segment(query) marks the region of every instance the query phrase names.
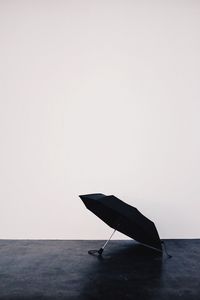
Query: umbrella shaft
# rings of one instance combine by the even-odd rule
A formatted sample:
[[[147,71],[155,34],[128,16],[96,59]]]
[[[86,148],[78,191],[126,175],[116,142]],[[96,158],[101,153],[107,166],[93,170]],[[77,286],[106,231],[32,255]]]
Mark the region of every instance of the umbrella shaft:
[[[102,247],[103,250],[105,248],[107,244],[110,240],[114,234],[116,230],[115,228],[110,237],[105,243]]]

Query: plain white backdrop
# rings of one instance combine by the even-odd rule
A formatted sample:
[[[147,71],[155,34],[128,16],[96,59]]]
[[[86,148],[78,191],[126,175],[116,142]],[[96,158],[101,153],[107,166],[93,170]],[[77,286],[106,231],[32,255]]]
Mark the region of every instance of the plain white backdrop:
[[[108,237],[112,230],[84,207],[77,195],[98,192],[115,195],[130,204],[137,207],[141,212],[154,221],[162,238],[200,238],[200,133],[200,2],[196,0],[127,1],[67,0],[10,1],[0,0],[0,221],[0,238],[69,239],[103,239]],[[115,238],[127,238],[120,234],[116,234]]]

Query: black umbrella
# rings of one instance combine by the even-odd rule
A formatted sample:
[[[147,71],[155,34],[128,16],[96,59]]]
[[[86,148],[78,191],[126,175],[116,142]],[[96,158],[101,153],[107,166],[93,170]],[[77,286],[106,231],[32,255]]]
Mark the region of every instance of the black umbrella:
[[[158,251],[162,252],[162,247],[160,238],[156,228],[153,222],[147,218],[142,214],[135,208],[122,201],[113,195],[106,195],[99,193],[94,194],[78,195],[84,203],[86,207],[107,224],[114,229],[114,231],[111,236],[109,240],[98,250],[90,250],[89,253],[91,254],[97,252],[101,255],[103,251],[108,242],[116,230],[147,246],[151,247]]]

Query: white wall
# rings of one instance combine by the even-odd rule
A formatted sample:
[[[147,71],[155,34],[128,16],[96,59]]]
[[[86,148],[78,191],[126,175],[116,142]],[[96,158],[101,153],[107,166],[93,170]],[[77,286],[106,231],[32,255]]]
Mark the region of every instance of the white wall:
[[[159,1],[65,0],[12,1],[0,0],[0,184],[0,238],[47,238],[58,239],[106,238],[112,230],[86,209],[78,197],[79,194],[98,192],[113,194],[137,208],[155,222],[162,238],[185,238],[200,237],[200,183],[200,137],[199,133],[200,123],[200,2],[195,0],[179,1]],[[115,238],[127,238],[119,234]]]

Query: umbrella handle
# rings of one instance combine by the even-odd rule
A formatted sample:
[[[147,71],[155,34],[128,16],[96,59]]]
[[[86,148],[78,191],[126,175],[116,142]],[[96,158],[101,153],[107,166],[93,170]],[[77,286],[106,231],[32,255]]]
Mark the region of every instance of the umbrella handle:
[[[89,254],[93,255],[97,253],[100,255],[102,254],[104,249],[102,248],[98,249],[100,250],[89,250],[88,253]]]
[[[116,230],[115,228],[110,237],[105,243],[99,250],[89,250],[88,253],[89,254],[93,255],[97,253],[100,255],[102,255],[103,252],[106,246],[114,234]]]

